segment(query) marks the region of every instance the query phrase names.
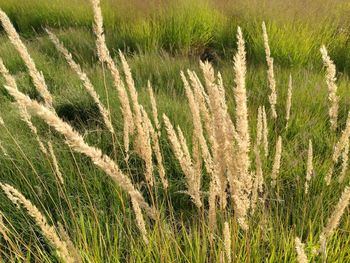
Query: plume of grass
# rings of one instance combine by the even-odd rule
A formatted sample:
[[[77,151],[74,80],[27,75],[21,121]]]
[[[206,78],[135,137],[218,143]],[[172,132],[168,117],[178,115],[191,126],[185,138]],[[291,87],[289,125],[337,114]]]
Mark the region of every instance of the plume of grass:
[[[267,157],[269,153],[268,140],[268,132],[267,117],[265,107],[264,105],[262,109],[263,125],[263,137],[264,153],[265,157]]]
[[[305,188],[305,194],[308,194],[309,184],[311,180],[313,172],[313,149],[312,142],[313,141],[309,140],[308,152],[307,165],[306,175]]]
[[[347,140],[346,143],[345,147],[342,153],[342,169],[339,177],[338,180],[339,183],[342,183],[344,179],[348,169],[348,164],[349,146],[349,140]]]
[[[99,96],[95,90],[92,83],[91,82],[87,75],[82,69],[79,64],[76,63],[73,58],[72,55],[59,40],[56,35],[47,29],[46,28],[46,32],[48,33],[50,39],[55,46],[58,51],[62,53],[70,67],[71,67],[73,71],[75,71],[79,78],[83,83],[83,85],[86,90],[92,98],[98,107],[101,114],[104,122],[109,131],[113,134],[115,133],[113,126],[111,122],[109,111],[105,108],[100,100]]]
[[[267,72],[270,90],[271,90],[271,94],[269,96],[269,100],[271,107],[272,116],[275,120],[277,118],[276,105],[277,101],[276,84],[276,83],[274,75],[273,58],[271,56],[267,31],[266,27],[265,22],[262,23],[263,35],[264,43],[266,58],[266,60],[268,68]]]
[[[320,50],[322,57],[324,65],[326,68],[326,81],[328,88],[329,111],[329,115],[330,119],[331,127],[332,130],[336,130],[337,126],[338,110],[339,105],[338,104],[339,99],[337,95],[336,74],[336,68],[334,63],[330,58],[328,54],[327,50],[325,46],[322,46]]]
[[[349,140],[350,134],[350,113],[349,111],[345,127],[337,143],[335,144],[332,157],[332,163],[327,175],[326,174],[325,180],[327,185],[331,185],[330,184],[333,173],[334,165],[337,163],[340,156],[342,152],[346,146],[347,141]]]
[[[290,116],[292,100],[292,91],[293,87],[292,82],[292,77],[290,74],[289,78],[288,91],[286,105],[286,118],[285,116],[286,122],[286,129],[288,128]]]
[[[52,107],[53,100],[51,95],[48,90],[44,77],[42,73],[38,71],[33,60],[28,52],[26,47],[21,40],[19,36],[7,15],[0,8],[0,20],[11,42],[14,46],[20,55],[28,69],[30,75],[32,79],[35,86],[45,102],[48,107]]]
[[[202,203],[200,193],[200,184],[201,178],[197,176],[194,170],[191,158],[186,144],[181,144],[180,140],[174,128],[169,119],[166,115],[163,115],[163,118],[168,137],[175,155],[180,164],[182,171],[183,171],[187,181],[188,193],[192,199],[194,203],[198,208],[202,208]],[[185,151],[183,147],[186,147]]]
[[[52,160],[56,175],[58,177],[59,181],[63,186],[64,182],[63,176],[60,170],[56,156],[53,149],[52,143],[49,140],[48,145],[48,147],[50,155]]]
[[[104,171],[125,191],[133,198],[138,201],[140,206],[145,209],[149,216],[155,219],[157,212],[149,206],[144,199],[141,194],[134,186],[131,181],[120,169],[116,163],[99,149],[89,145],[84,141],[83,137],[68,124],[58,117],[53,111],[41,104],[32,100],[27,96],[15,89],[8,86],[4,86],[8,91],[16,100],[20,105],[24,105],[31,113],[36,115],[43,119],[46,123],[54,128],[58,132],[65,136],[65,142],[75,151],[84,154],[90,158],[96,166],[100,167]]]
[[[262,108],[260,105],[258,108],[257,122],[256,131],[256,145],[259,147],[261,145],[263,133],[263,117]]]
[[[124,145],[125,151],[128,158],[129,148],[130,134],[133,134],[134,130],[134,125],[132,112],[130,107],[129,98],[123,82],[122,81],[118,70],[114,61],[110,55],[109,51],[106,45],[104,32],[103,27],[103,19],[99,0],[90,0],[93,8],[94,20],[94,32],[96,39],[96,43],[97,51],[99,59],[102,64],[106,63],[107,66],[113,78],[114,85],[117,90],[119,99],[121,104],[121,109],[123,117],[124,137]]]
[[[28,213],[35,221],[38,226],[39,226],[45,237],[51,244],[55,249],[58,256],[65,262],[70,263],[70,262],[74,263],[75,262],[74,258],[70,254],[66,242],[60,239],[54,227],[49,225],[45,216],[28,200],[15,188],[7,184],[0,183],[0,186],[3,190],[7,196],[14,204],[18,205],[20,204],[24,206]]]
[[[58,231],[59,235],[64,242],[66,243],[68,250],[74,259],[75,261],[73,262],[78,263],[82,263],[81,257],[78,250],[75,246],[68,234],[65,230],[62,224],[58,222],[57,224],[58,226]]]
[[[160,123],[158,117],[158,112],[157,105],[153,90],[150,82],[149,80],[147,85],[150,99],[152,110],[153,120],[155,124],[155,128],[157,131],[158,134],[160,131]]]
[[[139,205],[138,201],[133,198],[131,198],[131,200],[133,207],[135,215],[137,225],[141,233],[143,239],[146,244],[148,244],[149,240],[148,242],[146,226],[142,213],[141,209]]]
[[[255,210],[257,202],[259,195],[263,193],[263,184],[264,180],[263,176],[262,165],[260,155],[260,151],[258,146],[256,145],[254,150],[255,154],[255,176],[252,190],[251,203],[251,214],[253,214]]]
[[[350,198],[350,188],[348,185],[344,190],[336,206],[327,222],[326,226],[323,229],[320,235],[320,251],[324,256],[325,259],[326,257],[326,244],[327,238],[329,238],[333,233],[339,224],[342,216],[343,215],[346,208],[349,204]]]
[[[39,148],[46,156],[47,152],[46,148],[44,145],[38,134],[37,128],[34,125],[31,120],[31,118],[26,109],[23,105],[19,105],[19,107],[20,115],[22,119],[27,125],[33,134],[37,141],[39,145]],[[0,59],[0,72],[3,76],[5,80],[7,85],[16,89],[18,89],[16,81],[14,77],[10,74],[8,70],[4,64],[2,59]]]
[[[309,261],[306,255],[304,245],[298,237],[296,237],[295,240],[295,246],[297,254],[297,259],[299,263],[308,263]]]
[[[224,244],[225,250],[227,261],[228,263],[232,262],[231,251],[231,237],[230,228],[228,222],[225,222],[224,225],[223,233],[224,235]]]
[[[272,187],[275,187],[276,185],[276,181],[278,177],[280,169],[281,160],[282,150],[282,139],[279,135],[276,145],[275,155],[273,164],[271,176],[272,180]]]
[[[146,170],[145,175],[147,183],[152,187],[154,183],[153,171],[152,154],[152,150],[148,131],[147,126],[143,120],[142,114],[141,107],[138,101],[138,94],[136,90],[134,81],[131,72],[131,70],[124,56],[120,50],[119,55],[121,60],[125,76],[131,99],[132,103],[133,111],[133,117],[136,128],[137,135],[135,139],[135,149],[138,154],[144,161],[146,166]]]

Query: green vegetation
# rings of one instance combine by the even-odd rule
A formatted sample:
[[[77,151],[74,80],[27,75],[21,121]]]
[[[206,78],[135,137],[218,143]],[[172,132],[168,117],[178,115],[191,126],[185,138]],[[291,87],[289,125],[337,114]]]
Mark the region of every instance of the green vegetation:
[[[189,196],[181,192],[187,189],[184,175],[168,141],[164,125],[161,130],[161,145],[169,188],[166,192],[158,181],[151,194],[144,181],[144,164],[133,151],[127,164],[123,159],[123,122],[119,100],[110,75],[98,61],[92,28],[93,20],[91,6],[85,0],[34,0],[30,1],[0,0],[0,6],[9,16],[25,43],[38,68],[43,74],[54,99],[54,107],[59,115],[81,133],[86,141],[113,157],[124,172],[132,177],[134,183],[160,211],[161,217],[159,222],[146,218],[149,243],[144,243],[135,223],[135,218],[127,195],[85,156],[77,153],[63,143],[64,138],[37,117],[32,118],[42,140],[52,142],[65,182],[63,187],[59,184],[52,160],[41,152],[33,135],[19,116],[17,107],[5,89],[0,89],[0,114],[5,123],[0,132],[0,182],[14,186],[46,215],[50,224],[62,223],[85,262],[219,262],[225,252],[223,237],[221,233],[223,222],[229,217],[233,262],[296,262],[294,237],[299,236],[306,245],[306,251],[311,262],[321,262],[323,258],[311,254],[322,230],[350,179],[348,171],[345,181],[339,184],[336,178],[341,168],[336,166],[335,177],[329,187],[323,180],[330,166],[333,149],[345,125],[350,105],[349,85],[350,59],[350,21],[347,16],[350,6],[346,1],[299,1],[291,8],[281,0],[269,1],[233,1],[229,5],[223,1],[152,1],[145,7],[144,1],[105,0],[102,5],[108,46],[118,65],[117,49],[125,52],[138,90],[140,103],[150,115],[151,111],[146,81],[151,81],[156,97],[160,117],[165,112],[174,125],[180,125],[189,144],[192,144],[193,124],[180,74],[181,70],[194,69],[203,81],[199,65],[200,58],[208,58],[223,76],[229,110],[234,117],[234,78],[232,57],[236,50],[236,33],[238,24],[242,29],[246,42],[248,69],[246,81],[252,142],[255,142],[257,109],[262,104],[269,110],[269,93],[261,23],[266,20],[272,55],[274,59],[278,98],[277,109],[279,117],[276,122],[269,118],[270,157],[264,164],[263,171],[266,178],[266,203],[258,207],[257,212],[249,217],[250,229],[245,232],[239,226],[231,210],[218,212],[218,228],[211,240],[212,231],[205,220],[207,211],[196,209]],[[9,238],[15,242],[13,248],[0,232],[0,262],[60,262],[54,250],[45,240],[40,230],[24,209],[18,209],[0,192],[0,214],[4,225],[10,229]],[[109,105],[118,140],[114,144],[104,125],[97,108],[77,77],[43,31],[43,27],[50,27],[82,66],[90,78],[104,105]],[[319,49],[324,43],[338,68],[339,126],[336,132],[329,130],[327,88]],[[39,97],[22,60],[9,41],[6,33],[0,34],[0,56],[17,82],[19,89],[33,98]],[[347,209],[336,232],[327,242],[327,262],[350,262],[349,243],[350,216]],[[283,141],[282,166],[277,184],[278,196],[270,185],[270,177],[277,135],[281,135]],[[314,144],[314,172],[308,196],[304,192],[307,154],[309,138]],[[293,77],[292,118],[286,131],[284,118],[289,74]],[[208,190],[208,179],[205,173],[203,192]],[[1,88],[5,82],[1,77]],[[22,250],[13,251],[14,246]]]

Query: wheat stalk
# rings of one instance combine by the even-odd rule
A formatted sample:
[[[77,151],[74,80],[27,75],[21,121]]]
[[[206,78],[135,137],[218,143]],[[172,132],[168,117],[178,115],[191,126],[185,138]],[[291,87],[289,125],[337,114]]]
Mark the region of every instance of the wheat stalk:
[[[329,111],[329,115],[330,119],[331,127],[332,130],[336,130],[337,126],[338,110],[339,105],[338,104],[339,99],[337,95],[336,74],[336,68],[334,63],[330,58],[328,54],[327,50],[325,46],[322,46],[320,50],[322,57],[324,65],[326,68],[326,81],[328,88]]]
[[[267,73],[268,77],[269,85],[271,92],[269,96],[269,101],[271,106],[272,116],[275,120],[277,118],[276,105],[277,101],[276,84],[274,73],[273,59],[271,56],[267,31],[266,26],[264,21],[262,24],[264,43],[266,58],[266,60],[268,67]]]
[[[48,107],[52,107],[53,100],[51,95],[48,90],[44,77],[42,73],[38,71],[33,60],[30,55],[25,45],[24,45],[15,29],[5,12],[0,9],[0,19],[2,23],[3,27],[7,34],[11,42],[14,46],[18,52],[25,63],[26,67],[28,68],[29,74],[31,77],[35,86],[45,102]]]
[[[4,86],[8,91],[16,100],[20,104],[25,106],[31,113],[36,115],[43,119],[46,123],[56,129],[56,131],[65,136],[65,142],[74,150],[80,153],[82,153],[91,158],[95,165],[99,167],[103,170],[124,190],[133,198],[138,201],[140,206],[154,219],[156,216],[156,211],[147,204],[139,191],[135,189],[131,181],[120,169],[116,163],[99,149],[89,145],[85,142],[82,136],[77,132],[67,123],[62,120],[52,111],[48,108],[31,99],[27,96],[15,89],[8,86]]]
[[[83,85],[86,90],[92,98],[98,107],[101,114],[104,122],[109,131],[113,134],[115,133],[112,123],[111,123],[109,111],[105,108],[100,100],[99,96],[95,90],[92,83],[91,82],[87,75],[82,69],[79,64],[76,63],[73,58],[72,55],[52,32],[47,29],[46,28],[46,32],[48,33],[50,39],[55,46],[58,51],[62,53],[70,67],[71,67],[73,71],[75,71],[79,78],[83,83]]]
[[[9,199],[16,205],[22,204],[28,212],[30,216],[34,219],[36,223],[40,228],[46,238],[56,250],[58,256],[65,262],[70,263],[70,262],[74,263],[75,262],[74,258],[70,254],[66,242],[60,239],[54,227],[49,225],[44,215],[28,200],[15,188],[7,184],[0,183],[0,186],[6,194]]]

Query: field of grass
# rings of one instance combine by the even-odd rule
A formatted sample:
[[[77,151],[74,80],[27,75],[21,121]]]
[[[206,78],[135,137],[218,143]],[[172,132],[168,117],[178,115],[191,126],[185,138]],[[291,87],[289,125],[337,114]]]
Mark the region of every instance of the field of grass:
[[[130,158],[125,161],[122,105],[108,67],[100,62],[95,42],[93,9],[89,0],[36,0],[28,1],[0,0],[0,8],[8,15],[44,78],[53,99],[53,106],[58,116],[71,125],[89,145],[96,147],[112,159],[142,194],[148,204],[157,209],[159,216],[154,220],[143,210],[148,243],[143,237],[129,194],[88,156],[65,142],[67,136],[45,122],[40,114],[33,113],[32,120],[44,145],[51,144],[58,163],[58,168],[52,155],[42,152],[34,135],[20,116],[17,103],[4,86],[10,84],[0,77],[0,115],[4,122],[0,130],[0,183],[14,186],[42,213],[61,239],[68,244],[69,252],[76,262],[231,262],[258,262],[298,262],[295,240],[298,236],[305,245],[305,252],[310,262],[350,262],[350,221],[349,208],[345,208],[338,225],[327,238],[326,248],[319,254],[314,252],[320,248],[320,237],[334,212],[341,195],[350,181],[350,173],[346,170],[345,179],[339,184],[342,162],[335,164],[332,181],[328,186],[325,179],[333,161],[334,146],[345,133],[350,103],[350,20],[348,16],[350,5],[346,0],[295,1],[291,6],[280,0],[266,1],[248,0],[147,1],[101,0],[106,36],[106,43],[119,70],[123,72],[117,49],[123,50],[131,70],[140,103],[151,118],[152,108],[147,87],[148,79],[154,90],[161,124],[158,137],[169,187],[165,189],[159,177],[158,160],[153,156],[155,184],[152,188],[145,180],[146,167],[135,135],[130,138]],[[198,133],[180,73],[188,69],[195,70],[204,86],[205,80],[199,61],[208,59],[222,75],[228,111],[235,125],[237,121],[236,79],[233,58],[237,51],[237,26],[241,26],[246,43],[247,61],[246,85],[249,131],[251,146],[247,155],[251,162],[249,173],[257,172],[256,157],[257,118],[259,105],[267,109],[269,156],[265,157],[261,146],[262,169],[264,177],[264,190],[254,212],[249,211],[246,218],[249,229],[244,230],[238,220],[235,202],[227,190],[228,207],[224,209],[214,200],[217,207],[215,228],[210,221],[210,199],[212,178],[206,169],[204,153],[199,154],[201,183],[200,194],[204,206],[198,209],[187,192],[189,183],[171,143],[162,116],[166,113],[174,127],[180,126],[194,159]],[[22,205],[15,205],[2,190],[0,196],[0,262],[64,262],[57,245],[49,239],[35,219]],[[42,97],[33,81],[23,60],[9,39],[8,34],[1,28],[0,37],[0,57],[17,83],[19,90],[34,100],[42,101]],[[98,106],[87,92],[79,78],[50,40],[44,28],[50,28],[71,53],[90,79],[103,104],[109,112],[116,134],[112,135],[105,125]],[[336,130],[331,129],[328,111],[329,105],[326,72],[319,50],[324,43],[336,67],[336,82],[339,99],[338,126]],[[269,100],[270,91],[261,23],[266,22],[277,90],[277,120],[272,117]],[[281,165],[275,188],[271,185],[276,143],[280,135],[282,139]],[[309,139],[313,145],[313,171],[308,194],[305,189]],[[287,129],[285,117],[289,75],[294,79],[290,121]],[[225,235],[225,221],[229,226],[230,246]],[[63,225],[73,246],[65,237],[58,225]],[[205,138],[211,146],[210,132],[205,130]],[[347,155],[344,146],[342,158]],[[240,159],[240,155],[234,152],[234,157]],[[64,179],[64,184],[60,180],[60,173]]]

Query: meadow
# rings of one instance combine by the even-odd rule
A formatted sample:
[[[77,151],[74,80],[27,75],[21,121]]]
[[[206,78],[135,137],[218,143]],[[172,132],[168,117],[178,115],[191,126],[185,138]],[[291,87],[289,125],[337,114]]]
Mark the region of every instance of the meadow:
[[[26,1],[0,0],[1,15],[0,54],[0,103],[1,107],[0,152],[0,253],[1,262],[350,262],[349,238],[350,220],[348,204],[350,199],[348,161],[350,126],[350,79],[350,3],[340,0],[298,1],[288,4],[281,0],[266,1],[248,0],[147,1],[101,0],[104,28],[98,19],[98,1],[78,0]],[[266,25],[265,40],[262,27],[263,21]],[[327,54],[319,51],[324,44]],[[278,96],[275,104],[272,94]]]

